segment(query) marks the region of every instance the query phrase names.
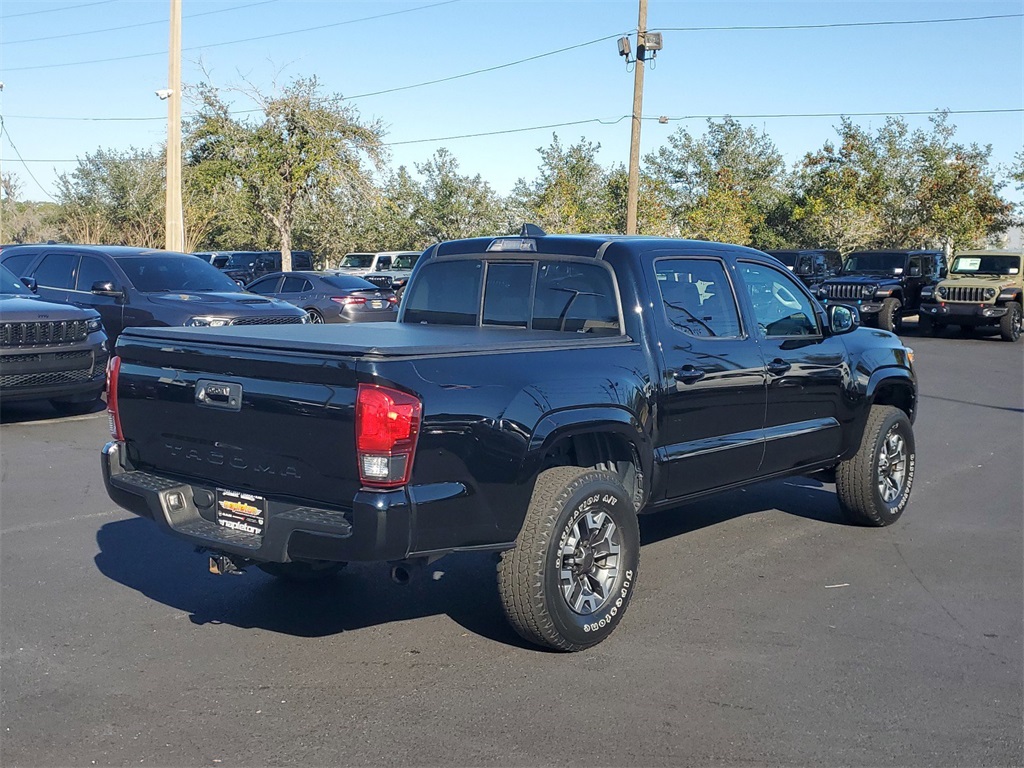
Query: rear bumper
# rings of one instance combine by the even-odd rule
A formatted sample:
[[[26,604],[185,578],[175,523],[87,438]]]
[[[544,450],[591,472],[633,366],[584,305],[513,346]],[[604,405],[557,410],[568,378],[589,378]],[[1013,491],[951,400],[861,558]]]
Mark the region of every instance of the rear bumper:
[[[102,449],[102,470],[108,495],[118,505],[142,517],[150,519],[166,532],[206,549],[226,553],[259,562],[289,562],[295,560],[314,560],[352,562],[396,561],[410,558],[415,506],[407,488],[385,491],[362,490],[355,494],[350,508],[327,509],[269,499],[263,534],[257,535],[230,529],[217,524],[214,499],[217,488],[137,470],[130,465],[123,443],[109,442]]]
[[[948,303],[930,303],[921,304],[920,314],[931,318],[935,321],[958,324],[979,325],[997,324],[1008,311],[1008,307],[990,304]]]

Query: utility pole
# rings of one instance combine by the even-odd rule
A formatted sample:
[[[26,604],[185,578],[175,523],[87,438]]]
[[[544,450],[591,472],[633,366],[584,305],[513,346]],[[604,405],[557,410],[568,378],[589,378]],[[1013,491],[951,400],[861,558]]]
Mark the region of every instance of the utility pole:
[[[634,85],[628,177],[626,235],[633,235],[637,233],[637,215],[638,205],[640,144],[644,75],[644,64],[646,45],[647,0],[639,0],[639,11],[637,29],[637,45],[634,76]]]
[[[168,121],[166,161],[165,249],[173,251],[184,251],[184,234],[181,191],[181,0],[170,0],[170,21],[169,70],[167,90],[158,92],[158,96],[166,92],[168,104]]]
[[[619,55],[625,58],[627,64],[635,64],[634,77],[634,92],[631,128],[631,138],[628,177],[626,235],[637,234],[637,216],[639,189],[639,170],[644,71],[645,63],[649,56],[652,61],[663,46],[663,37],[661,32],[647,32],[647,0],[639,0],[639,12],[637,30],[637,47],[635,57],[631,58],[632,52],[629,38],[625,36],[617,40]]]

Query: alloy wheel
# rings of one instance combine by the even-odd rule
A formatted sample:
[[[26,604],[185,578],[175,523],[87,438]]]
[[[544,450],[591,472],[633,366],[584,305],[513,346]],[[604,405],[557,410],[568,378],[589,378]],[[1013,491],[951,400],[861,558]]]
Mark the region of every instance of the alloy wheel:
[[[619,571],[620,547],[619,531],[613,520],[606,512],[585,512],[567,527],[560,553],[559,586],[566,603],[571,610],[580,615],[588,615],[597,611],[610,600]]]

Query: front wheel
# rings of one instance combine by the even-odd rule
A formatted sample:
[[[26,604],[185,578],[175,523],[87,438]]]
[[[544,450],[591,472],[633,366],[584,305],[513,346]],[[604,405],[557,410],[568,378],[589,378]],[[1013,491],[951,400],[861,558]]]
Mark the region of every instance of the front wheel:
[[[322,314],[316,309],[311,308],[306,310],[309,323],[314,324],[324,324],[325,320]]]
[[[911,424],[906,413],[892,406],[871,406],[858,452],[850,459],[839,464],[836,479],[836,488],[841,510],[850,522],[872,526],[886,526],[900,518],[910,498],[916,466],[916,447]]]
[[[893,333],[899,333],[901,330],[902,320],[901,316],[902,304],[900,300],[896,298],[888,298],[883,301],[878,317],[879,327]]]
[[[498,570],[500,594],[506,615],[513,627],[525,640],[563,651],[578,651],[595,645],[607,638],[621,620],[635,587],[640,555],[639,525],[632,500],[616,477],[608,472],[575,467],[557,467],[544,471],[537,480],[527,514],[514,548],[502,554]]]
[[[1006,341],[1015,342],[1019,340],[1021,334],[1022,314],[1022,309],[1021,304],[1012,301],[1007,307],[1007,311],[1000,320],[1000,335],[1002,340]]]

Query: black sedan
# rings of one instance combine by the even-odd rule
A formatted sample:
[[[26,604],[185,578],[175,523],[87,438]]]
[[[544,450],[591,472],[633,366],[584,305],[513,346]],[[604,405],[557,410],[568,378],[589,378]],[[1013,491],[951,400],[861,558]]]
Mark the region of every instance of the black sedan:
[[[283,300],[305,310],[311,323],[379,322],[396,320],[399,300],[391,290],[382,289],[361,278],[332,272],[294,271],[286,273],[279,272],[265,276],[247,286],[248,291],[268,297]]]

